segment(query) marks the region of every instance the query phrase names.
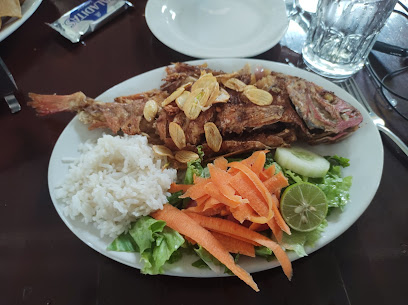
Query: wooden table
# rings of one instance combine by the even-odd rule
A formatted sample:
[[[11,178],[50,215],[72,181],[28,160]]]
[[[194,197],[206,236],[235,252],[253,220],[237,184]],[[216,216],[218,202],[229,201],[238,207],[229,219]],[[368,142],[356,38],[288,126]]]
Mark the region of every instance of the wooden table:
[[[20,113],[11,114],[5,102],[0,102],[0,304],[45,304],[49,305],[130,304],[247,304],[406,304],[408,299],[407,279],[408,265],[408,204],[405,192],[408,185],[408,160],[389,139],[382,136],[385,154],[383,176],[376,195],[366,212],[343,234],[334,241],[313,254],[294,262],[295,277],[289,283],[279,268],[253,274],[262,291],[256,294],[234,277],[203,279],[143,275],[136,269],[123,265],[96,252],[81,241],[67,228],[58,215],[50,198],[47,181],[48,162],[53,148],[61,132],[72,118],[74,114],[61,114],[40,118],[26,105],[28,92],[64,94],[82,90],[90,97],[97,96],[114,85],[136,75],[173,62],[193,59],[166,47],[154,37],[147,26],[144,15],[145,1],[133,1],[134,7],[118,17],[80,43],[72,44],[45,24],[53,21],[66,11],[79,4],[79,0],[44,0],[36,12],[15,32],[0,44],[0,55],[14,76],[19,89],[17,96],[22,106]],[[387,107],[364,69],[356,75],[356,80],[374,108],[380,112],[392,130],[408,142],[408,123]],[[282,46],[278,45],[256,58],[285,62],[286,58],[297,59],[299,55]],[[379,70],[390,57],[381,55],[383,59],[374,64]],[[406,35],[398,32],[397,38],[406,43]]]

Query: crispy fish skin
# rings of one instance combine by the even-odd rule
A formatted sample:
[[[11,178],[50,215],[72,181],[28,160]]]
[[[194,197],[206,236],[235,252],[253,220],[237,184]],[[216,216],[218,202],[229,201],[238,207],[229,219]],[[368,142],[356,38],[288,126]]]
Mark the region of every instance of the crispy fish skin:
[[[167,94],[158,90],[154,90],[129,96],[124,96],[115,98],[115,102],[110,103],[98,102],[91,98],[86,97],[84,93],[78,92],[68,95],[41,95],[33,93],[28,93],[31,100],[28,104],[35,109],[38,115],[42,116],[62,112],[77,112],[79,116],[79,120],[85,124],[89,125],[89,129],[104,128],[108,128],[114,133],[122,132],[130,135],[151,132],[152,127],[147,121],[143,119],[143,111],[145,103],[150,99],[155,99],[160,100],[167,96]]]
[[[148,134],[151,142],[164,144],[173,151],[178,149],[169,135],[169,124],[174,121],[183,129],[186,139],[186,145],[183,149],[196,151],[196,145],[202,145],[207,158],[219,155],[230,155],[260,149],[269,149],[288,145],[300,139],[311,144],[330,143],[336,142],[346,137],[356,130],[362,121],[362,115],[353,107],[336,96],[313,83],[300,78],[270,71],[252,74],[247,66],[236,74],[236,78],[247,85],[253,85],[270,93],[273,98],[273,103],[265,106],[259,106],[248,100],[245,95],[223,86],[230,96],[229,102],[216,104],[202,111],[195,120],[188,119],[174,101],[164,107],[160,107],[156,119],[148,123],[143,116],[143,109],[147,101],[153,99],[160,105],[164,99],[179,87],[199,78],[203,69],[217,77],[225,72],[209,70],[205,65],[193,66],[183,63],[178,63],[166,68],[167,75],[160,89],[117,98],[111,103],[102,103],[87,97],[81,92],[63,96],[29,94],[32,101],[28,104],[33,107],[40,116],[63,111],[77,112],[81,121],[89,125],[89,129],[100,128],[110,128],[114,133],[123,132],[129,134]],[[219,152],[214,152],[207,146],[204,131],[204,125],[209,122],[213,122],[221,133],[223,140]]]
[[[337,141],[354,131],[357,126],[362,122],[362,114],[355,108],[330,92],[312,83],[296,77],[292,77],[288,79],[287,89],[291,101],[295,107],[296,111],[306,124],[309,130],[316,131],[316,135],[310,139],[310,142],[323,142],[326,136],[327,142],[333,142],[335,138]],[[317,133],[322,132],[319,137]]]

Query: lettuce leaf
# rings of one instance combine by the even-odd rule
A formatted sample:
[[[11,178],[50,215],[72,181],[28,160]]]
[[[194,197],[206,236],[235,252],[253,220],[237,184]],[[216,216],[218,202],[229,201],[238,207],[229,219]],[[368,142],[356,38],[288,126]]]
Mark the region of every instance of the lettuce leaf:
[[[326,196],[328,201],[329,208],[333,208],[337,207],[343,210],[348,201],[350,197],[349,192],[352,182],[352,178],[353,177],[349,176],[342,178],[336,175],[327,175],[324,179],[323,183],[317,184],[318,187],[322,189]]]
[[[192,161],[188,162],[184,180],[184,184],[193,184],[194,182],[194,175],[198,176],[205,177],[207,173],[206,172],[201,164],[204,156],[204,154],[202,150],[202,146],[198,146],[197,149],[199,157],[199,159]]]
[[[146,274],[160,274],[164,272],[162,268],[165,263],[169,261],[173,254],[184,242],[184,238],[177,232],[173,230],[168,227],[164,227],[162,232],[154,234],[155,238],[150,248],[146,249],[141,255],[141,260],[144,261],[144,266],[141,271]],[[171,262],[174,263],[174,256]]]
[[[202,269],[210,269],[216,273],[221,274],[221,273],[225,273],[230,275],[234,275],[227,267],[211,254],[200,245],[196,244],[193,248],[195,252],[199,257],[200,259],[192,263],[192,266]],[[238,254],[231,254],[234,258],[234,262],[237,263],[239,259],[240,255]]]
[[[178,197],[184,193],[181,191],[177,191],[179,192],[176,192],[167,197],[167,199],[168,203],[179,209],[183,208],[183,199]]]
[[[202,163],[203,158],[204,154],[202,150],[202,145],[196,147],[199,155],[199,159],[192,161],[188,162],[183,182],[185,184],[194,184],[194,175],[206,178],[210,176],[209,173],[208,167],[203,168]],[[182,190],[167,197],[168,202],[172,205],[180,209],[186,208],[186,207],[190,200],[190,198],[178,198],[183,194]]]
[[[313,246],[318,239],[320,238],[322,233],[327,226],[327,222],[325,219],[320,226],[314,230],[310,232],[299,232],[291,229],[291,236],[283,232],[283,236],[281,245],[287,250],[293,251],[300,257],[307,256],[304,246]],[[271,249],[263,246],[255,247],[256,256],[264,257],[268,261],[273,260],[275,257]]]
[[[325,156],[325,158],[329,161],[332,166],[337,166],[346,167],[350,166],[349,159],[335,155],[333,156]]]
[[[141,272],[147,274],[159,274],[164,272],[162,268],[165,263],[173,263],[181,258],[181,254],[178,251],[185,241],[183,237],[176,231],[166,226],[166,223],[148,216],[143,216],[133,223],[129,231],[123,233],[119,236],[109,245],[107,249],[112,251],[139,252],[141,256],[141,261],[145,263],[141,271]]]
[[[289,184],[293,184],[299,182],[308,182],[317,185],[325,194],[327,198],[329,208],[340,208],[342,211],[349,200],[349,190],[352,184],[352,176],[342,177],[341,169],[350,165],[349,163],[349,159],[335,155],[336,156],[328,156],[324,157],[330,162],[330,167],[325,177],[321,178],[311,178],[297,174],[287,169],[275,165],[277,169],[281,170],[288,179]]]
[[[222,268],[224,265],[200,245],[197,245],[194,249],[195,253],[197,254],[200,259],[196,261],[192,264],[194,267],[201,268],[209,268],[215,272],[217,273],[221,273],[223,272],[223,268]]]
[[[292,229],[291,232],[291,236],[283,232],[282,245],[285,249],[295,251],[299,257],[303,257],[307,255],[304,246],[308,246],[312,247],[321,236],[323,231],[327,226],[327,222],[325,219],[316,229],[310,232],[299,232]]]
[[[329,208],[340,208],[342,211],[349,200],[349,190],[352,184],[352,176],[342,177],[341,169],[349,166],[349,159],[335,155],[336,156],[328,156],[324,157],[330,162],[330,167],[328,172],[324,178],[312,180],[308,181],[314,183],[323,190],[328,200],[328,204]]]
[[[268,248],[264,246],[256,246],[255,249],[255,255],[260,257],[264,257],[267,261],[270,261],[274,259],[275,257],[271,249]]]
[[[266,154],[266,158],[264,166],[265,170],[266,169],[275,163],[277,162],[274,162],[273,156],[271,152],[269,152]]]
[[[127,233],[123,233],[116,238],[108,247],[107,250],[113,251],[124,252],[139,252],[139,249],[136,243],[128,231]]]

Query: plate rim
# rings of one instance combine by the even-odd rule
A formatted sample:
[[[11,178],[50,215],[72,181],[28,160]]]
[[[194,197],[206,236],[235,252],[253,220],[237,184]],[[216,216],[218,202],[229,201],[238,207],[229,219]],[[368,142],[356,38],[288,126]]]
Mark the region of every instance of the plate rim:
[[[170,35],[161,35],[161,32],[156,29],[157,20],[153,17],[154,11],[153,13],[154,6],[166,0],[148,0],[145,9],[145,17],[147,25],[154,36],[165,45],[174,50],[181,53],[192,57],[204,59],[215,58],[229,58],[252,57],[263,53],[269,50],[279,43],[281,39],[285,34],[289,26],[289,20],[286,11],[286,7],[283,0],[273,0],[283,7],[284,13],[282,16],[285,20],[285,24],[282,24],[283,28],[281,32],[275,38],[270,40],[262,46],[254,49],[250,48],[242,49],[228,49],[228,55],[221,49],[213,48],[215,49],[206,49],[202,52],[198,46],[192,48],[188,46],[184,49],[176,44],[172,43],[171,36],[171,31],[166,33]]]
[[[329,83],[335,86],[337,91],[347,96],[347,102],[352,101],[352,105],[359,109],[365,118],[365,122],[371,129],[375,131],[373,135],[379,145],[379,149],[378,153],[381,157],[379,160],[381,166],[376,178],[376,184],[371,188],[371,192],[367,199],[367,201],[360,213],[347,220],[347,224],[341,226],[341,230],[337,231],[336,235],[322,243],[318,242],[316,246],[312,248],[305,248],[308,255],[327,245],[340,236],[353,225],[369,206],[377,191],[380,184],[383,170],[384,160],[384,150],[379,132],[372,121],[366,119],[369,118],[367,111],[358,102],[354,97],[335,84],[317,75],[307,71],[281,63],[266,60],[242,58],[224,58],[220,59],[204,59],[188,61],[185,63],[194,64],[201,64],[205,62],[210,66],[222,62],[221,64],[228,62],[239,62],[243,67],[246,63],[255,64],[266,64],[272,66],[277,66],[295,73],[294,74],[284,73],[291,75],[312,75],[321,82],[325,83]],[[48,170],[48,186],[52,202],[60,217],[70,230],[83,242],[96,251],[109,258],[134,268],[140,269],[137,262],[130,263],[122,256],[120,252],[110,252],[106,250],[101,250],[88,241],[80,234],[78,229],[73,226],[69,217],[64,215],[62,211],[62,207],[55,198],[55,194],[51,189],[51,166],[54,161],[56,148],[65,133],[74,125],[78,118],[76,115],[64,129],[60,135],[54,147],[50,158]],[[196,277],[200,278],[207,277],[223,277],[229,275],[197,270],[194,274],[188,273],[184,273],[176,267],[173,271],[173,269],[166,269],[164,275],[184,277]],[[134,79],[146,77],[145,75],[149,73],[157,73],[164,70],[167,65],[140,74],[130,78],[110,88],[98,96],[96,99],[103,100],[109,95],[109,91],[119,87],[125,83],[134,81]],[[272,269],[280,265],[274,260],[251,268],[248,272],[252,273]],[[294,252],[288,252],[289,257],[292,262],[300,258]],[[132,253],[136,261],[138,254]],[[79,220],[74,221],[79,222]]]
[[[2,28],[5,24],[7,27],[3,29],[0,29],[0,42],[7,38],[9,36],[14,32],[28,19],[32,16],[32,15],[38,8],[42,2],[42,0],[33,0],[30,7],[28,7],[26,11],[23,14],[21,18],[14,21],[8,25],[7,23],[2,25]],[[27,2],[23,3],[22,8],[23,8],[26,3]]]

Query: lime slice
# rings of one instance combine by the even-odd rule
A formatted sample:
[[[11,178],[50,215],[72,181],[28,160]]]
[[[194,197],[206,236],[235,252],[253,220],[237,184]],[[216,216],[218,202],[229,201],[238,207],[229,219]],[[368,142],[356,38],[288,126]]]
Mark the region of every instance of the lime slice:
[[[313,184],[305,182],[299,182],[301,183],[296,183],[286,188],[281,198],[280,204],[280,208],[282,216],[286,222],[292,229],[303,232],[311,231],[317,228],[325,218],[328,210],[328,206],[327,199],[324,193],[320,188]]]

